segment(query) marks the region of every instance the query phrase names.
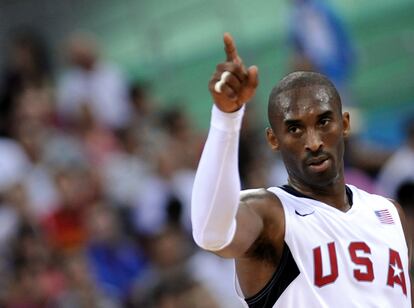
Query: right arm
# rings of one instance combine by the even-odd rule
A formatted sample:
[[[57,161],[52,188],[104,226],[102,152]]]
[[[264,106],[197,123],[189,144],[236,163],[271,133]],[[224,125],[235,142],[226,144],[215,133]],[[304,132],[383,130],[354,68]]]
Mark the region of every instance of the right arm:
[[[233,41],[230,35],[225,34],[224,39],[227,61],[219,65],[209,84],[209,88],[215,103],[212,112],[211,124],[208,136],[197,171],[193,188],[192,203],[192,213],[193,235],[196,242],[200,247],[226,257],[240,257],[246,254],[253,245],[263,234],[266,229],[269,202],[276,202],[274,197],[264,190],[257,190],[244,193],[240,200],[240,194],[241,188],[238,167],[238,155],[239,133],[244,111],[244,105],[254,94],[258,83],[256,66],[245,69],[237,52]],[[229,72],[225,80],[221,80],[224,71]],[[221,87],[217,88],[216,83],[221,82]],[[284,228],[283,223],[279,229]],[[276,210],[282,208],[278,206]]]

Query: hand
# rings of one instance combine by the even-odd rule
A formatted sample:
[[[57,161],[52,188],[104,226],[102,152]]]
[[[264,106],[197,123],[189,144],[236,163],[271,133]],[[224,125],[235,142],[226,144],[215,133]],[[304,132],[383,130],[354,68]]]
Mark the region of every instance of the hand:
[[[227,57],[226,62],[218,64],[215,72],[209,82],[209,90],[217,107],[224,112],[233,112],[238,110],[254,96],[258,83],[258,70],[256,66],[251,66],[247,70],[238,54],[233,38],[229,33],[225,33],[223,38]]]

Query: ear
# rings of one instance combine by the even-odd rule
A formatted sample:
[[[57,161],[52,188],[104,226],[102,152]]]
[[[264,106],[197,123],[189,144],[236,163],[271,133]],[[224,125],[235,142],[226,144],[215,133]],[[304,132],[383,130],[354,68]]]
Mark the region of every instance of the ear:
[[[267,129],[266,127],[266,135],[268,143],[270,147],[273,151],[278,151],[279,149],[279,143],[272,129],[268,127]]]
[[[343,135],[346,139],[349,136],[351,128],[350,125],[350,117],[349,112],[344,112],[343,115],[342,119],[343,123]]]

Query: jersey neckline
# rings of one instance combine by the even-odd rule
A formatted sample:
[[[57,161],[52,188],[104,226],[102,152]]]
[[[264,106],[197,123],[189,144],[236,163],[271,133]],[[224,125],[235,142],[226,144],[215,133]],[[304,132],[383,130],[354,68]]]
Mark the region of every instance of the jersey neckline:
[[[314,198],[302,193],[293,187],[287,184],[278,187],[283,190],[285,192],[296,197],[309,199],[310,200],[317,202],[317,205],[321,205],[322,207],[335,212],[338,212],[344,215],[348,215],[355,211],[355,207],[354,203],[353,192],[351,188],[347,185],[345,185],[345,188],[346,194],[350,208],[348,211],[344,212],[334,207]]]

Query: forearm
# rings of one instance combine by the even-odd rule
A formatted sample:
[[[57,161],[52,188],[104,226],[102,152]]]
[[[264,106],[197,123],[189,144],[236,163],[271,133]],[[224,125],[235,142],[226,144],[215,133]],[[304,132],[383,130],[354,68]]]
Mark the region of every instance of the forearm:
[[[239,196],[241,188],[238,167],[238,153],[239,133],[244,110],[243,108],[233,113],[224,113],[214,106],[212,113],[211,125],[208,136],[200,161],[197,171],[193,188],[192,201],[192,213],[193,235],[196,242],[200,247],[209,250],[218,250],[228,245],[231,241],[234,235],[236,228],[236,215],[239,203]]]

